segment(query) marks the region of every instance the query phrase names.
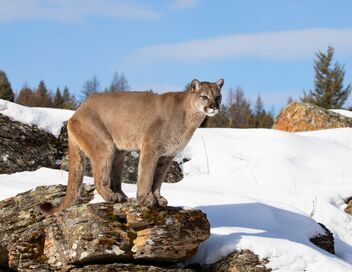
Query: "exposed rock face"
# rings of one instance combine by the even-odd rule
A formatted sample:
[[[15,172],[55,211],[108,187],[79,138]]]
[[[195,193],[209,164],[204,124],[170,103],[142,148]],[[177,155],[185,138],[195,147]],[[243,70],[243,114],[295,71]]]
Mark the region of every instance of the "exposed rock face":
[[[276,119],[272,128],[280,130],[293,132],[317,130],[324,129],[346,127],[352,127],[352,118],[347,117],[339,114],[319,107],[311,104],[303,103],[291,103],[281,111]]]
[[[13,268],[21,268],[21,266],[28,268],[38,265],[41,267],[41,263],[44,259],[42,253],[43,253],[44,231],[44,225],[43,221],[45,218],[38,208],[38,203],[48,201],[57,204],[61,201],[66,191],[66,186],[62,185],[56,185],[54,186],[42,186],[38,187],[34,190],[21,193],[14,197],[4,200],[0,202],[0,268],[6,268],[10,265]],[[85,203],[93,199],[93,194],[94,188],[90,185],[83,185],[78,203]],[[44,263],[42,267],[46,267]]]
[[[59,168],[55,161],[58,159],[58,141],[53,135],[42,130],[35,126],[31,126],[12,120],[8,117],[3,115],[0,112],[0,174],[4,174],[13,173],[21,171],[35,170],[41,167]]]
[[[81,205],[72,207],[53,217],[48,218],[48,225],[44,248],[44,253],[48,259],[48,263],[54,267],[60,267],[64,264],[78,264],[95,263],[102,260],[118,262],[120,261],[131,262],[135,260],[146,261],[150,263],[168,263],[181,262],[195,254],[200,243],[208,238],[210,234],[210,227],[205,215],[197,210],[185,210],[170,207],[154,210],[136,205],[132,202],[120,204],[102,203]]]
[[[75,268],[69,271],[74,272],[98,272],[96,271],[103,272],[190,272],[195,271],[190,269],[174,268],[170,268],[151,266],[140,265],[130,264],[120,264],[114,263],[116,264],[95,265],[91,265],[85,266],[82,268]]]
[[[335,254],[334,245],[334,240],[333,235],[329,229],[324,225],[320,223],[318,224],[324,229],[325,233],[324,235],[321,235],[311,238],[310,241],[317,246],[332,254]]]
[[[349,197],[346,201],[347,206],[346,207],[344,210],[345,212],[351,215],[352,215],[352,197]]]
[[[198,210],[186,210],[170,207],[154,209],[138,206],[132,201],[122,204],[104,203],[82,204],[71,207],[53,216],[45,218],[38,209],[38,202],[49,201],[56,204],[61,200],[65,190],[65,186],[41,186],[32,191],[26,192],[0,202],[0,269],[10,268],[21,271],[32,270],[41,271],[66,270],[78,268],[74,271],[91,271],[96,263],[107,264],[114,262],[131,263],[126,266],[119,264],[103,266],[101,271],[134,271],[187,271],[185,270],[170,270],[168,266],[184,261],[195,254],[200,243],[208,238],[210,234],[210,227],[205,214]],[[92,186],[85,186],[82,191],[81,202],[88,202],[92,197]],[[145,263],[148,267],[132,267]],[[150,263],[156,267],[150,267]],[[164,268],[158,267],[162,264]]]
[[[266,260],[260,260],[259,257],[252,252],[248,250],[243,250],[241,251],[237,251],[229,255],[225,258],[205,268],[204,271],[211,272],[268,272],[272,270],[264,266],[269,262]]]

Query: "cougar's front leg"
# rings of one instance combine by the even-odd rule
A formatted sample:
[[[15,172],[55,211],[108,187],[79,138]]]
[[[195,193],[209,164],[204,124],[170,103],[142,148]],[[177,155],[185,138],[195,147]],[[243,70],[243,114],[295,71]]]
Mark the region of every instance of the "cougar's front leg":
[[[138,204],[144,205],[150,207],[154,207],[156,204],[156,200],[152,191],[153,177],[156,166],[158,160],[158,156],[155,151],[155,149],[153,153],[153,148],[149,147],[142,147],[141,151],[138,168],[137,192],[137,200]]]
[[[152,187],[152,191],[159,205],[163,207],[167,206],[168,202],[165,198],[161,196],[160,191],[162,183],[165,179],[167,173],[170,167],[173,157],[160,157],[159,161],[158,161],[154,175],[153,185]]]
[[[128,197],[126,196],[122,190],[121,185],[123,171],[124,165],[125,152],[120,150],[116,150],[114,156],[113,162],[112,163],[111,178],[111,182],[110,187],[113,192],[119,194],[122,202],[127,201]]]

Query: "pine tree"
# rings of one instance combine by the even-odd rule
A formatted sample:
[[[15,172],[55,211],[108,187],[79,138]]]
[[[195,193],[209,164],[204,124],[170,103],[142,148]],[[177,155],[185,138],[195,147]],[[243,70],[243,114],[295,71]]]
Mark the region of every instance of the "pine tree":
[[[61,92],[59,88],[57,88],[56,91],[55,95],[53,99],[53,107],[56,108],[62,108],[64,100],[63,99]]]
[[[46,86],[45,82],[42,80],[41,80],[37,88],[35,93],[36,95],[36,106],[39,107],[51,107],[52,105],[52,100],[51,95]]]
[[[269,128],[272,126],[274,119],[273,121],[273,117],[271,113],[266,111],[264,108],[263,102],[260,95],[258,95],[256,101],[254,109],[254,116],[253,121],[254,121],[251,125],[251,127],[258,128]]]
[[[253,117],[250,107],[250,105],[246,98],[245,98],[243,89],[241,87],[237,87],[235,91],[232,99],[232,103],[229,107],[228,113],[230,121],[231,121],[231,127],[238,128],[249,128]]]
[[[90,95],[94,93],[96,93],[100,91],[100,83],[95,75],[94,75],[92,79],[90,80],[88,80],[84,83],[82,91],[83,96],[83,100],[87,98]]]
[[[350,93],[352,88],[351,84],[349,84],[344,88],[343,82],[345,73],[343,65],[342,65],[337,62],[333,63],[334,51],[334,47],[328,47],[326,54],[320,51],[316,55],[316,60],[314,60],[315,80],[314,82],[315,84],[314,90],[310,90],[308,93],[304,92],[304,96],[300,99],[304,102],[309,102],[324,108],[330,109],[335,108],[342,108],[348,97]]]
[[[228,92],[227,105],[227,107],[231,107],[229,106],[232,105],[233,99],[233,89],[231,86]]]
[[[14,93],[11,87],[11,85],[9,81],[5,72],[0,70],[0,99],[1,99],[7,100],[13,102],[14,100]]]
[[[254,124],[253,124],[255,128],[261,127],[260,126],[260,124],[262,120],[263,116],[265,113],[264,109],[263,102],[260,95],[258,95],[256,99],[256,101],[254,109]]]
[[[259,116],[264,110],[263,102],[260,95],[258,95],[256,99],[255,107],[254,109],[254,113],[255,115]]]
[[[66,109],[70,109],[72,110],[76,109],[77,105],[77,103],[74,95],[71,95],[67,86],[65,86],[63,93],[63,101],[62,108]]]
[[[26,106],[33,107],[33,106],[37,106],[36,103],[36,96],[34,91],[25,84],[21,89],[18,96],[16,100],[16,103]]]
[[[289,99],[288,97],[286,105],[288,105],[294,102],[294,100],[291,95],[290,97],[289,95]]]

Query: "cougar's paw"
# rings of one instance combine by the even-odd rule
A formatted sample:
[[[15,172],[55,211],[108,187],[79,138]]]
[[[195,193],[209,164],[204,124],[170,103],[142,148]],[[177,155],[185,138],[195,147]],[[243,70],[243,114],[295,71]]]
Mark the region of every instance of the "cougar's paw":
[[[108,202],[119,203],[125,202],[129,199],[128,198],[123,192],[119,193],[115,193],[111,194],[108,198]]]
[[[156,198],[158,203],[160,207],[166,207],[168,203],[167,199],[162,196],[157,196]]]
[[[155,207],[157,203],[157,201],[155,197],[152,193],[150,193],[144,197],[138,197],[137,199],[137,203],[140,205],[145,206],[151,208]]]

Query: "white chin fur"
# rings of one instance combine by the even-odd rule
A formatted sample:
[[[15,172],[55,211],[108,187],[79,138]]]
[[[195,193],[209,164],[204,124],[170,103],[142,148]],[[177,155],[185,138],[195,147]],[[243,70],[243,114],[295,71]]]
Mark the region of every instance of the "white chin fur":
[[[211,117],[215,116],[218,112],[218,110],[214,110],[213,112],[208,112],[210,111],[206,112],[207,117],[208,116]]]

